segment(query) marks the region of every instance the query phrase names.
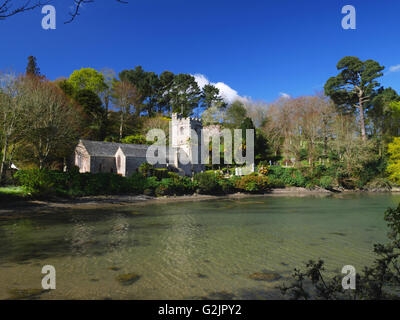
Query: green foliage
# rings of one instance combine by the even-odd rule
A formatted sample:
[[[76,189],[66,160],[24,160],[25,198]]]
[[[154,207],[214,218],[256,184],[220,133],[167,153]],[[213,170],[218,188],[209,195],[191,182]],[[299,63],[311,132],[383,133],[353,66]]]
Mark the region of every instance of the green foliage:
[[[219,187],[222,193],[225,194],[231,194],[235,192],[235,179],[231,178],[230,179],[220,178],[218,181]]]
[[[267,192],[270,188],[269,181],[268,177],[256,175],[248,175],[247,176],[243,176],[240,180],[236,181],[235,185],[236,189],[237,189],[243,192],[256,193],[262,193]]]
[[[218,177],[215,173],[211,172],[205,172],[203,173],[197,173],[194,178],[196,182],[197,180],[199,193],[204,194],[218,194],[222,191],[218,182]]]
[[[146,137],[140,134],[135,134],[137,135],[132,135],[124,137],[121,141],[121,143],[128,144],[149,144],[146,139]]]
[[[325,176],[321,177],[321,178],[319,182],[319,186],[321,186],[323,188],[327,189],[331,189],[333,185],[333,178],[329,176]]]
[[[99,72],[92,68],[82,68],[82,69],[74,71],[70,76],[68,80],[69,82],[76,92],[83,89],[89,90],[95,92],[97,95],[107,89],[107,85],[105,84],[105,80],[103,75]]]
[[[20,170],[15,174],[15,178],[22,187],[30,194],[37,196],[80,196],[97,195],[120,194],[131,192],[128,180],[118,175],[109,173],[87,174],[81,174],[75,171],[64,173],[65,172],[52,171],[45,169],[33,169],[29,170]]]
[[[171,177],[169,173],[168,169],[154,169],[153,173],[155,177],[157,177],[158,180],[160,180],[164,179],[169,178]]]
[[[154,170],[154,166],[148,163],[149,162],[143,162],[139,167],[139,172],[146,177],[149,177],[153,175]]]
[[[279,166],[271,166],[270,168],[269,177],[270,177],[275,181],[279,181],[283,182],[283,184],[287,186],[300,187],[307,187],[308,182],[309,182],[307,178],[303,176],[303,175],[298,169],[292,168],[286,168]]]
[[[388,153],[390,156],[389,160],[389,164],[387,168],[387,171],[389,175],[389,179],[393,182],[398,185],[400,185],[400,138],[394,138],[392,144],[391,142],[388,146]]]
[[[196,185],[196,183],[193,183],[190,178],[185,177],[183,177],[178,179],[170,178],[165,178],[161,180],[159,184],[155,190],[155,194],[158,196],[163,196],[180,195],[191,194],[195,191]]]

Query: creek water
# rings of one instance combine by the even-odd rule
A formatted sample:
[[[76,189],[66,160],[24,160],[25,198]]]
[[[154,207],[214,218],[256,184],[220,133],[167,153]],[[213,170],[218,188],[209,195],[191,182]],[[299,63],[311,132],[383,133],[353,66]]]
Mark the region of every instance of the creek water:
[[[69,210],[50,214],[39,214],[30,218],[0,220],[0,299],[28,298],[33,299],[253,299],[280,299],[280,292],[276,287],[290,280],[294,268],[304,268],[304,264],[309,260],[323,259],[326,263],[326,275],[339,274],[343,266],[352,265],[361,271],[362,267],[374,261],[373,244],[387,241],[384,213],[387,208],[396,206],[400,201],[400,194],[341,194],[331,196],[273,196],[249,198],[234,200],[226,199],[192,202],[177,202],[127,206],[104,209]],[[56,290],[40,292],[43,275],[41,271],[44,265],[53,265],[56,270]],[[263,272],[278,274],[282,277],[275,281],[255,281],[250,275]],[[121,282],[119,276],[132,277],[135,281]]]

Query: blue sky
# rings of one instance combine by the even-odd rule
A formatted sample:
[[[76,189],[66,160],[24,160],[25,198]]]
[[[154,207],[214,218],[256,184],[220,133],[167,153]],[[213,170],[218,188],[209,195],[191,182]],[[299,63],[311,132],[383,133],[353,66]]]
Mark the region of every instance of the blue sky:
[[[212,82],[220,82],[237,91],[239,95],[269,101],[275,100],[282,93],[297,96],[311,94],[321,89],[328,78],[336,74],[336,64],[340,58],[347,55],[376,60],[386,67],[387,74],[381,79],[381,83],[400,91],[400,67],[398,72],[389,72],[389,67],[400,66],[400,2],[396,0],[281,0],[277,1],[263,0],[230,1],[224,0],[204,1],[184,0],[128,0],[130,4],[120,4],[111,0],[98,0],[94,3],[85,5],[79,17],[71,24],[62,24],[68,17],[69,6],[72,0],[56,0],[57,30],[42,30],[41,25],[42,13],[38,10],[19,15],[0,22],[0,69],[24,72],[28,55],[36,56],[42,73],[51,79],[70,75],[76,68],[91,67],[98,69],[109,67],[118,72],[140,65],[146,70],[160,73],[165,70],[179,73],[202,74]],[[354,5],[357,11],[357,30],[343,30],[341,26],[341,8],[348,4]]]

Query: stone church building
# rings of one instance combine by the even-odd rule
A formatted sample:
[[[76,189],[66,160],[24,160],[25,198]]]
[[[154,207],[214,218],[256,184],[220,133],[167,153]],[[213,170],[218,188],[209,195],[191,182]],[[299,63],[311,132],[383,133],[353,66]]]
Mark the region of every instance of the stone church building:
[[[74,159],[74,163],[79,169],[81,173],[97,173],[101,172],[108,173],[116,173],[125,176],[129,176],[137,171],[139,167],[142,163],[147,162],[146,154],[149,147],[148,145],[127,144],[80,140],[75,150]],[[204,171],[204,165],[200,164],[201,150],[201,131],[203,128],[201,120],[192,118],[186,118],[174,113],[170,125],[170,146],[166,147],[167,154],[166,160],[166,164],[156,164],[155,167],[160,168],[166,168],[171,167],[178,171],[181,175],[191,176],[192,174]],[[198,144],[191,143],[192,139],[191,132],[196,132],[198,139]],[[180,160],[179,153],[183,153],[188,160],[183,163]]]

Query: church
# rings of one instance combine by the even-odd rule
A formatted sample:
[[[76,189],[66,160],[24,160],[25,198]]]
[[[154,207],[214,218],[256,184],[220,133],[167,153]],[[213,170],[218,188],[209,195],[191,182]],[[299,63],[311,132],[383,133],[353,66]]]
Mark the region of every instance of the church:
[[[129,176],[137,171],[142,163],[148,162],[149,158],[146,157],[149,146],[145,145],[104,142],[85,140],[80,140],[75,149],[74,156],[74,163],[79,169],[81,173],[115,173],[124,176]],[[195,173],[204,171],[204,165],[200,164],[201,146],[201,138],[196,146],[191,145],[191,135],[194,131],[199,137],[203,126],[201,120],[183,116],[173,113],[170,126],[170,146],[166,146],[166,164],[156,164],[155,168],[170,168],[177,171],[182,175],[191,176]],[[188,160],[183,163],[180,160],[179,153],[184,153]],[[196,152],[192,152],[193,148],[198,148]]]

